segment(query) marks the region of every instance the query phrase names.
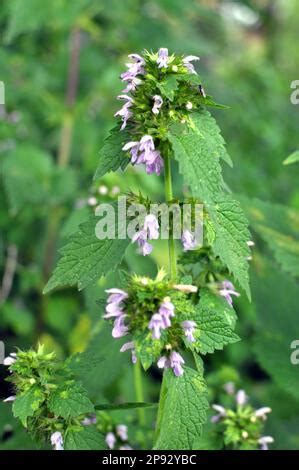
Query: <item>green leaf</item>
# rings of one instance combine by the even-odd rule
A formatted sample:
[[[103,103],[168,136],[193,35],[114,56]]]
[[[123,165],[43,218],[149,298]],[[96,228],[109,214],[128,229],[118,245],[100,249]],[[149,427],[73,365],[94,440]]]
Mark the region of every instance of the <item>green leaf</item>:
[[[178,80],[176,76],[174,75],[167,75],[165,79],[162,81],[156,82],[156,84],[160,91],[162,96],[163,97],[170,100],[171,102],[174,98],[174,94],[178,87]]]
[[[100,178],[109,172],[118,170],[119,166],[124,170],[129,162],[129,160],[125,153],[122,149],[125,143],[129,142],[131,139],[129,132],[125,129],[121,131],[119,125],[111,130],[109,136],[105,139],[104,144],[100,152],[100,159],[94,178],[95,180]]]
[[[33,416],[38,409],[40,405],[44,399],[42,392],[39,388],[33,386],[29,390],[22,394],[17,396],[16,400],[13,402],[13,406],[12,408],[14,417],[15,417],[20,419],[24,427],[27,427],[27,418]]]
[[[299,150],[297,150],[287,157],[283,162],[284,165],[287,165],[299,162]]]
[[[232,330],[235,328],[237,317],[236,313],[234,308],[230,307],[225,299],[221,296],[214,293],[208,288],[202,288],[200,292],[200,301],[201,305],[212,312],[220,315],[226,319],[227,323]]]
[[[115,239],[107,239],[101,240],[96,237],[95,230],[99,218],[95,216],[91,216],[89,220],[79,226],[79,230],[70,236],[68,243],[61,249],[61,258],[52,276],[44,289],[44,294],[55,288],[60,286],[73,285],[77,285],[79,290],[83,289],[96,281],[102,276],[115,269],[117,265],[121,263],[122,258],[130,241],[128,238],[124,240],[117,238],[117,224],[115,224]]]
[[[224,314],[225,310],[215,311],[214,305],[211,302],[211,296],[207,294],[201,298],[197,308],[196,314],[194,318],[197,324],[196,342],[193,344],[196,350],[200,352],[201,354],[212,353],[216,350],[222,350],[225,345],[239,341],[240,339],[236,333],[234,333],[228,322],[226,315]]]
[[[68,431],[65,440],[65,450],[101,450],[106,448],[104,437],[94,426],[83,426],[81,427],[75,428]]]
[[[64,418],[66,419],[84,414],[90,413],[94,411],[94,407],[89,399],[85,390],[80,384],[75,384],[67,385],[58,387],[58,389],[51,393],[50,397],[48,401],[48,405],[49,409],[53,412],[55,416]]]
[[[134,402],[126,402],[128,403],[114,404],[101,404],[95,405],[95,409],[98,410],[124,410],[133,409],[146,408],[157,407],[159,403],[154,403]]]
[[[152,335],[150,331],[145,332],[134,335],[134,340],[136,355],[140,360],[144,370],[147,370],[152,364],[154,362],[159,358],[161,352],[162,346],[161,341],[159,341],[152,339]]]
[[[202,426],[206,419],[206,411],[209,406],[207,399],[207,389],[202,374],[185,366],[183,376],[179,377],[175,377],[172,370],[167,370],[164,375],[166,391],[162,413],[159,425],[159,432],[157,440],[155,444],[155,449],[168,450],[178,450],[192,449],[195,441],[200,435],[202,431]]]
[[[224,196],[214,205],[208,205],[208,209],[212,224],[215,231],[215,238],[213,242],[213,250],[220,258],[250,298],[248,267],[248,261],[247,259],[250,254],[250,250],[247,244],[251,237],[248,228],[248,222],[240,206],[239,202],[232,199],[231,196]]]
[[[279,271],[270,263],[263,258],[260,262],[260,269],[258,274],[253,277],[253,292],[257,307],[258,334],[255,345],[255,351],[260,364],[281,388],[286,391],[298,400],[299,399],[298,376],[298,365],[292,363],[291,359],[292,353],[297,357],[298,346],[292,349],[291,345],[294,340],[298,340],[298,318],[299,314],[298,293],[298,284],[290,277],[286,277],[285,274]]]
[[[225,155],[225,151],[224,142],[222,138],[218,127],[208,111],[204,110],[192,114],[192,118],[194,125],[193,129],[181,124],[176,124],[171,127],[168,137],[171,143],[175,158],[178,162],[179,166],[179,170],[194,196],[206,203],[212,202],[216,200],[223,194],[224,186],[219,159]]]
[[[105,388],[109,387],[121,373],[124,364],[128,363],[130,359],[126,355],[119,352],[121,344],[111,337],[111,326],[103,321],[101,325],[103,329],[93,337],[85,352],[74,354],[68,361],[68,365],[77,380],[83,383],[90,397],[94,400],[99,400],[104,393]],[[102,314],[101,309],[99,307],[99,318]]]

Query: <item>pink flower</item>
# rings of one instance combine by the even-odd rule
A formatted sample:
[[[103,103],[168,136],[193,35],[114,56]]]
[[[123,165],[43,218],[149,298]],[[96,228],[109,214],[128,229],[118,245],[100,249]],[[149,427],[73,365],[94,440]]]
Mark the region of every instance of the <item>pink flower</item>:
[[[159,313],[162,318],[164,326],[164,328],[167,328],[171,326],[171,324],[170,317],[174,317],[174,312],[175,308],[169,298],[165,298],[161,305],[160,304]]]
[[[181,323],[181,325],[184,331],[184,333],[187,338],[190,342],[195,342],[195,339],[193,335],[194,332],[196,327],[196,322],[187,320]]]
[[[123,345],[120,350],[120,352],[124,352],[128,350],[131,350],[131,354],[132,362],[134,365],[137,361],[137,359],[136,355],[134,342],[132,341],[133,342],[128,342],[124,344]]]
[[[232,295],[238,297],[240,296],[240,293],[236,291],[234,286],[230,281],[226,280],[224,280],[220,285],[220,287],[219,294],[224,297],[228,304],[232,307],[233,305]]]
[[[192,234],[189,230],[185,229],[182,234],[181,239],[181,240],[183,244],[183,250],[186,251],[193,250],[196,248],[197,244],[194,234]]]
[[[115,338],[119,338],[124,336],[128,334],[128,328],[125,324],[125,319],[126,315],[124,313],[116,318],[114,322],[114,326],[112,332],[112,336]]]
[[[152,338],[155,339],[160,339],[161,335],[161,329],[165,329],[165,328],[162,316],[158,313],[154,313],[156,314],[153,314],[148,326],[149,329],[152,330]]]
[[[196,71],[192,63],[190,63],[194,61],[198,61],[201,59],[197,56],[189,55],[191,56],[186,56],[183,60],[183,64],[190,73],[195,74],[196,74]]]
[[[162,369],[172,368],[175,375],[178,376],[182,376],[184,372],[184,371],[182,366],[185,362],[181,355],[175,351],[172,351],[169,357],[169,358],[165,356],[161,356],[157,362],[157,366]]]
[[[178,353],[174,351],[172,351],[172,352],[170,355],[170,366],[173,370],[174,374],[177,376],[182,376],[184,372],[182,365],[182,364],[186,363],[185,362],[181,355]]]
[[[160,109],[163,103],[163,100],[161,96],[159,95],[155,95],[153,96],[154,104],[152,108],[152,112],[157,115],[158,114],[159,114]]]

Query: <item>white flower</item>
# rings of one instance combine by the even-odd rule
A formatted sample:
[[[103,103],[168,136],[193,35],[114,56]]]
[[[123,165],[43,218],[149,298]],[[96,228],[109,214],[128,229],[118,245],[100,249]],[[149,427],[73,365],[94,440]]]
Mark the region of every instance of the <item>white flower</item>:
[[[116,441],[116,437],[115,437],[114,433],[110,432],[108,432],[105,439],[106,443],[109,448],[109,449],[113,449],[115,445]]]
[[[226,416],[226,411],[224,407],[220,405],[216,404],[213,404],[212,407],[217,413],[217,414],[212,416],[211,418],[211,422],[213,423],[217,423],[220,419]]]
[[[88,198],[88,202],[87,200],[89,206],[95,206],[97,203],[97,199],[94,197],[92,196]]]
[[[16,397],[17,396],[11,396],[7,397],[7,398],[2,401],[4,402],[11,402],[15,401]]]
[[[255,411],[255,415],[257,418],[261,418],[262,420],[266,420],[267,418],[267,414],[271,412],[273,410],[269,407],[263,407]]]
[[[51,443],[55,451],[56,450],[64,450],[63,443],[63,438],[61,432],[57,431],[53,433],[52,432],[51,439]]]
[[[116,433],[120,438],[123,441],[127,441],[128,439],[128,429],[126,425],[120,424],[121,425],[117,425],[116,429]]]
[[[4,357],[3,364],[3,365],[8,366],[9,366],[16,362],[16,353],[11,353],[10,355],[5,358]]]
[[[198,291],[198,287],[193,285],[192,285],[177,284],[173,286],[173,288],[182,292],[187,293],[196,293]]]
[[[268,444],[270,444],[274,442],[274,441],[273,437],[269,436],[262,436],[258,441],[258,442],[261,446],[261,450],[268,450]]]
[[[247,403],[248,399],[248,397],[244,390],[239,390],[236,395],[236,401],[239,406],[243,406]]]

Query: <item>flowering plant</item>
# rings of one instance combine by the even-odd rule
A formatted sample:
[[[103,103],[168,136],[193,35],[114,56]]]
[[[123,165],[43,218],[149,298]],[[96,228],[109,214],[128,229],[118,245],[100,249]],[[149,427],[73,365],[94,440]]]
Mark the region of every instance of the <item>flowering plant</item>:
[[[238,202],[232,197],[222,177],[221,160],[232,166],[219,128],[206,107],[224,108],[207,95],[194,65],[199,61],[198,57],[169,54],[167,48],[162,48],[156,53],[145,51],[143,55],[130,54],[127,69],[120,77],[125,86],[118,98],[124,105],[115,113],[118,123],[104,143],[95,179],[99,179],[108,172],[126,168],[128,164],[165,179],[165,205],[169,210],[175,203],[180,216],[175,220],[175,210],[169,215],[168,240],[169,262],[167,267],[160,266],[155,279],[130,273],[121,274],[121,283],[108,288],[103,317],[112,327],[112,341],[119,341],[120,353],[130,351],[138,390],[138,398],[142,399],[141,382],[141,365],[145,370],[154,365],[163,375],[153,446],[159,449],[192,449],[201,433],[208,408],[208,391],[203,374],[203,356],[240,340],[235,332],[236,316],[233,306],[233,298],[241,296],[240,289],[250,297],[248,270],[251,242],[246,219]],[[63,285],[77,285],[81,289],[91,285],[121,265],[124,254],[130,244],[136,244],[143,256],[150,256],[155,248],[151,241],[162,237],[162,215],[149,210],[151,201],[141,192],[137,195],[129,193],[129,201],[146,207],[138,220],[138,227],[133,236],[115,237],[98,237],[98,210],[70,238],[69,242],[62,250],[62,256],[44,292]],[[53,407],[52,388],[45,387],[41,376],[38,391],[31,389],[36,383],[23,386],[23,375],[28,366],[21,361],[35,357],[33,352],[18,354],[16,362],[10,365],[17,394],[14,410],[25,426],[38,428],[40,433],[48,433],[55,449],[70,448],[85,434],[83,413],[92,413],[101,408],[93,406],[82,386],[73,384],[73,378],[67,379],[64,386],[53,384],[56,394],[65,399],[66,411],[61,412],[59,405]],[[184,199],[174,194],[172,173],[174,165],[178,165],[179,171],[191,193]],[[68,390],[78,386],[76,393],[81,406],[74,415],[69,409]],[[122,435],[115,430],[107,432],[106,443],[111,448]],[[93,440],[100,448],[104,431],[97,427]],[[200,220],[201,230],[196,229],[196,205],[203,205]],[[31,406],[19,412],[17,404],[25,395]],[[179,211],[186,201],[191,205],[188,220]],[[37,353],[39,362],[46,359],[40,349]],[[58,419],[57,424],[51,425],[52,414]],[[118,211],[118,226],[124,223]],[[46,374],[57,374],[51,369],[45,368]],[[147,405],[138,401],[136,408]],[[130,216],[125,219],[125,227],[130,220]]]

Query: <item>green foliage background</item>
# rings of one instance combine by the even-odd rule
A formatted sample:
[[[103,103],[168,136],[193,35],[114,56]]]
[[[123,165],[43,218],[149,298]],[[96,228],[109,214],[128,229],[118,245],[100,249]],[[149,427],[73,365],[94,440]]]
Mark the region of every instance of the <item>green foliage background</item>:
[[[97,194],[98,184],[127,191],[142,188],[151,198],[160,198],[163,189],[161,180],[128,167],[126,173],[108,174],[96,184],[90,184],[98,161],[98,152],[109,129],[114,126],[113,115],[119,105],[114,97],[121,91],[120,75],[128,53],[163,47],[178,53],[200,55],[199,69],[206,91],[231,109],[212,112],[221,129],[235,168],[227,169],[224,177],[239,198],[250,221],[255,246],[252,263],[252,303],[248,302],[244,293],[236,304],[239,321],[236,333],[244,340],[230,346],[205,360],[211,402],[221,400],[223,383],[232,380],[246,390],[254,404],[271,406],[273,410],[265,429],[275,438],[274,449],[299,449],[299,366],[290,364],[291,342],[299,338],[298,307],[299,243],[299,165],[282,165],[283,160],[298,148],[299,107],[290,103],[291,81],[298,79],[299,53],[297,34],[299,13],[296,0],[253,0],[235,2],[192,0],[100,0],[54,0],[47,2],[32,0],[3,0],[0,12],[1,43],[0,60],[0,80],[5,83],[6,105],[0,107],[0,268],[2,283],[0,294],[0,339],[4,341],[7,353],[16,347],[26,348],[40,341],[63,358],[84,351],[76,367],[92,399],[100,403],[136,401],[133,383],[133,372],[127,357],[119,353],[101,319],[103,309],[104,289],[119,284],[120,272],[113,273],[81,292],[73,288],[55,291],[43,296],[42,292],[57,261],[57,251],[91,210],[85,203],[90,195]],[[0,403],[0,449],[28,449],[36,447],[12,416],[9,405]],[[152,259],[142,259],[130,246],[122,265],[140,274],[156,275],[157,266],[168,265],[164,242],[157,242]],[[159,387],[158,371],[153,371],[143,377],[148,402],[157,402]],[[117,422],[128,422],[134,438],[140,431],[136,425],[136,410],[110,412]],[[9,394],[8,384],[3,381],[7,371],[0,365],[2,399]],[[174,186],[177,196],[185,190],[177,167]],[[153,424],[154,410],[143,410],[148,427]],[[243,8],[243,16],[236,16],[236,7]],[[248,23],[249,14],[253,15],[253,24]],[[101,362],[101,374],[96,373]]]

